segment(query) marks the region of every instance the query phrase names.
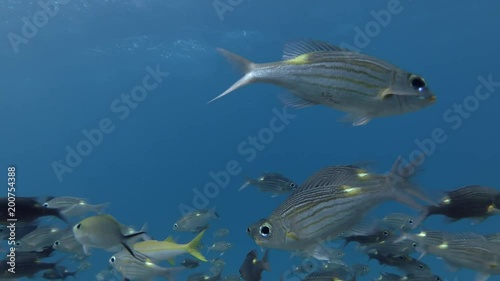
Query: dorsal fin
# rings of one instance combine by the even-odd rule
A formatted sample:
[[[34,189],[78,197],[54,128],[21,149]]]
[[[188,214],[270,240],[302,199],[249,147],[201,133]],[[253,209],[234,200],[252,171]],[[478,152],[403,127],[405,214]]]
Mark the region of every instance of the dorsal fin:
[[[168,242],[176,243],[173,237],[174,236],[170,236],[168,237],[163,241]]]
[[[334,51],[349,51],[344,49],[330,44],[326,42],[314,40],[302,40],[304,41],[299,41],[287,43],[284,48],[283,55],[283,60],[289,60],[305,54],[317,52]]]

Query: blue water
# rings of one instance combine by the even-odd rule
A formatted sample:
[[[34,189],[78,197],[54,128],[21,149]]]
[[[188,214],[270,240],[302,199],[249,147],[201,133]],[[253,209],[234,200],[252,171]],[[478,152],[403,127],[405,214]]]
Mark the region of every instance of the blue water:
[[[270,214],[285,197],[272,198],[251,187],[238,193],[244,175],[255,177],[264,172],[280,172],[299,182],[324,166],[372,161],[377,172],[387,172],[398,155],[407,158],[418,147],[415,142],[430,138],[436,129],[445,136],[425,160],[415,179],[426,192],[438,199],[441,191],[472,184],[500,186],[497,169],[500,165],[499,86],[491,88],[489,97],[479,100],[473,97],[482,77],[500,81],[498,28],[500,3],[492,1],[433,2],[402,0],[398,3],[386,0],[326,1],[242,1],[72,0],[59,3],[59,10],[34,32],[23,34],[24,16],[33,24],[33,15],[43,9],[35,1],[1,0],[0,5],[0,82],[1,166],[0,177],[5,183],[8,164],[17,167],[17,196],[62,195],[86,198],[92,203],[112,202],[108,212],[125,224],[140,227],[147,222],[150,234],[159,239],[172,235],[182,242],[190,241],[194,235],[172,231],[172,225],[181,215],[181,203],[191,207],[216,207],[221,217],[211,228],[228,227],[233,248],[223,255],[227,263],[223,275],[236,274],[247,252],[258,247],[245,233],[247,225]],[[286,90],[270,85],[250,85],[207,106],[208,101],[223,91],[239,78],[239,74],[214,50],[223,47],[258,62],[279,61],[285,42],[309,38],[353,46],[363,52],[389,61],[405,69],[423,75],[437,96],[437,103],[412,114],[374,120],[366,126],[356,127],[336,121],[344,114],[319,106],[300,110],[286,109],[294,117],[258,151],[243,142],[265,130],[276,113],[284,110],[277,96]],[[169,73],[126,115],[120,97],[142,83],[150,67]],[[76,150],[79,143],[86,140],[81,130],[91,131],[100,127],[100,122],[108,122],[102,138],[81,161],[71,163],[66,172],[55,172],[54,165],[67,165],[68,148]],[[194,188],[201,191],[212,179],[209,174],[225,170],[228,162],[237,166],[237,174],[230,177],[227,186],[197,206],[193,206]],[[433,217],[424,223],[429,230],[497,232],[499,219],[494,217],[477,226],[471,226],[470,220],[446,225],[442,217]],[[263,280],[278,280],[281,274],[301,262],[299,258],[290,259],[287,252],[272,250],[270,256],[272,272],[263,272]],[[422,259],[445,280],[473,280],[474,273],[468,269],[450,273],[443,262],[431,256]],[[95,275],[107,266],[111,253],[93,249],[92,267],[79,275],[78,280],[95,280]],[[370,216],[381,217],[395,210],[415,214],[412,210],[394,203],[386,203],[375,210]],[[352,244],[347,248],[345,261],[350,264],[368,261]],[[373,13],[389,9],[398,10],[384,26],[374,21]],[[370,262],[371,273],[362,280],[372,280],[382,271],[392,271]],[[373,29],[365,42],[356,41],[356,30],[363,30],[371,24]],[[454,105],[468,102],[463,116],[453,111]],[[214,242],[209,232],[203,240],[207,246]],[[228,11],[217,11],[215,7],[225,4]],[[193,272],[208,270],[207,264]],[[11,32],[18,36],[14,44]],[[500,280],[498,275],[488,280]]]

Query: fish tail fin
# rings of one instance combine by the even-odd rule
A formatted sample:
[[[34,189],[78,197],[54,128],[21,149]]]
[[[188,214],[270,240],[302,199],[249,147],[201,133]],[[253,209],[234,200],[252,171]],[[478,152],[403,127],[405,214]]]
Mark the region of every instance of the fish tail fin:
[[[420,226],[423,222],[425,220],[429,217],[430,213],[430,207],[428,206],[423,208],[419,217],[415,219],[412,230]]]
[[[56,217],[68,224],[69,223],[66,217],[58,210],[57,211],[55,214]]]
[[[403,165],[403,157],[399,156],[396,160],[392,167],[390,173],[386,177],[387,181],[389,185],[392,190],[396,200],[409,206],[420,211],[422,211],[425,207],[421,204],[415,201],[414,198],[417,198],[426,202],[433,202],[429,199],[428,199],[418,187],[410,182],[410,178],[415,174],[415,170],[418,165],[417,162],[421,160],[420,158],[411,162],[406,165]],[[425,157],[422,154],[421,157]]]
[[[250,182],[249,181],[245,181],[245,183],[237,190],[240,191],[244,189],[250,185]]]
[[[200,244],[202,238],[206,230],[203,230],[191,241],[187,244],[187,249],[188,253],[192,255],[194,257],[204,262],[207,262],[207,259],[199,252],[198,248]]]
[[[98,204],[100,205],[95,205],[94,208],[95,212],[99,214],[103,214],[106,208],[108,208],[110,206],[110,202],[106,202],[108,203]]]
[[[248,60],[243,57],[233,53],[221,48],[217,48],[217,51],[225,57],[229,61],[238,68],[238,70],[244,73],[244,76],[241,78],[223,93],[209,101],[208,104],[232,92],[237,89],[249,84],[255,82],[255,78],[253,75],[253,71],[255,68],[255,63]]]

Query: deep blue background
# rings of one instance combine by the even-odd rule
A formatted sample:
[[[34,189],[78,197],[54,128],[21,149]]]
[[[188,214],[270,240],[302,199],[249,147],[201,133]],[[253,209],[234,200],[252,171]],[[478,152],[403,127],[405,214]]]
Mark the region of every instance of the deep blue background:
[[[390,23],[361,51],[387,60],[405,69],[423,75],[437,96],[437,104],[415,113],[375,120],[360,128],[336,121],[343,113],[322,107],[288,111],[296,116],[250,164],[237,150],[239,144],[269,125],[273,108],[283,109],[276,95],[286,91],[271,85],[250,85],[210,105],[205,104],[231,85],[240,76],[214,49],[222,46],[257,62],[278,61],[284,44],[292,40],[310,38],[353,45],[354,27],[363,28],[373,18],[370,12],[387,8],[388,0],[326,1],[266,1],[244,0],[220,19],[211,1],[191,1],[129,0],[117,1],[71,0],[26,44],[21,44],[16,55],[7,37],[10,31],[21,35],[22,17],[30,18],[41,8],[33,1],[1,0],[0,5],[0,113],[1,136],[0,167],[5,170],[11,163],[17,167],[18,196],[63,195],[87,198],[92,203],[112,202],[108,211],[124,224],[139,227],[147,221],[151,234],[159,239],[171,235],[178,237],[180,242],[188,242],[193,235],[172,232],[172,224],[180,217],[179,204],[192,204],[193,188],[201,188],[210,181],[209,172],[223,170],[230,159],[239,162],[243,169],[217,197],[210,200],[210,206],[216,206],[222,219],[212,228],[227,226],[232,234],[227,238],[235,246],[223,256],[227,263],[225,274],[235,274],[247,252],[257,246],[244,234],[247,225],[269,214],[284,198],[271,198],[253,188],[238,193],[244,175],[255,176],[268,171],[281,172],[299,182],[323,166],[372,160],[378,173],[388,171],[398,155],[408,156],[416,147],[413,141],[430,137],[432,130],[441,126],[448,137],[425,162],[416,180],[432,197],[439,198],[441,191],[471,184],[500,186],[497,170],[499,166],[499,88],[455,131],[443,118],[444,112],[474,93],[480,75],[499,81],[498,56],[500,45],[498,34],[500,4],[493,1],[434,2],[401,0],[402,12],[393,16]],[[58,180],[51,165],[55,161],[65,161],[67,144],[73,148],[84,138],[81,131],[95,129],[102,118],[110,118],[116,127],[73,172],[64,174],[62,182]],[[157,66],[171,74],[123,121],[109,108],[112,102],[141,82],[146,73],[145,66]],[[431,218],[426,223],[427,228],[454,231],[498,232],[498,217],[472,228],[469,221],[443,225],[443,218]],[[273,250],[271,254],[272,272],[264,272],[264,280],[277,280],[281,273],[301,261],[288,259],[289,253]],[[444,279],[472,280],[473,272],[465,270],[450,274],[442,261],[428,255],[424,260]],[[106,267],[110,253],[94,250],[92,268],[81,274],[78,280],[93,280],[95,274]],[[373,213],[374,218],[396,210],[413,212],[396,204],[386,203]],[[366,262],[366,258],[349,247],[346,262]],[[371,262],[371,277],[377,277],[382,268]],[[203,243],[212,244],[212,236],[209,232]]]

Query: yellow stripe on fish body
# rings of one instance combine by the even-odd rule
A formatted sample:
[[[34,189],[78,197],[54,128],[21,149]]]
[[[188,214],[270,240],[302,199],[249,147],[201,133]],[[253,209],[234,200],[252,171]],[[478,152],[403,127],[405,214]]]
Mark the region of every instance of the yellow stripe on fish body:
[[[188,253],[194,257],[206,263],[207,259],[199,252],[198,247],[203,236],[206,230],[204,230],[197,235],[193,240],[186,244],[179,244],[175,242],[172,237],[167,237],[164,241],[150,240],[142,241],[137,243],[133,245],[134,250],[139,252],[145,255],[154,260],[167,260],[171,263],[173,263],[173,259],[177,256],[183,254]]]
[[[304,54],[299,56],[298,56],[292,59],[291,59],[284,61],[284,63],[294,65],[301,65],[309,63],[309,60],[310,54]]]

